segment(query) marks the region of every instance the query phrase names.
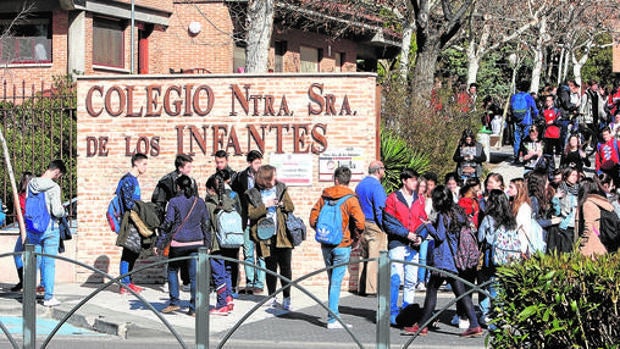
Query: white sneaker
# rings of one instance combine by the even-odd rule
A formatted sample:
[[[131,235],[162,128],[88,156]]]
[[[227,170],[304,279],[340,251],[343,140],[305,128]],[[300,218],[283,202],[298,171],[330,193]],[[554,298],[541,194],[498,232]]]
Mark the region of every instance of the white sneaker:
[[[416,285],[415,289],[419,291],[425,291],[426,289],[425,284],[421,282]]]
[[[190,284],[186,284],[188,285],[182,285],[181,290],[184,292],[189,292],[191,291],[191,287]]]
[[[274,308],[281,308],[282,306],[278,301],[278,299],[274,297],[273,299],[265,303],[266,306]]]
[[[45,300],[43,301],[43,305],[49,307],[57,306],[61,304],[60,300],[59,302],[55,297],[50,298],[52,299]]]
[[[332,322],[328,322],[327,324],[327,328],[330,329],[342,329],[344,328],[342,324],[340,322],[336,321]],[[345,324],[347,328],[352,328],[352,325],[350,324]]]
[[[289,311],[293,310],[292,309],[291,304],[290,297],[286,297],[288,298],[284,298],[282,303],[281,305],[282,309]]]
[[[470,327],[470,323],[469,319],[459,319],[458,325],[459,329],[468,329]]]

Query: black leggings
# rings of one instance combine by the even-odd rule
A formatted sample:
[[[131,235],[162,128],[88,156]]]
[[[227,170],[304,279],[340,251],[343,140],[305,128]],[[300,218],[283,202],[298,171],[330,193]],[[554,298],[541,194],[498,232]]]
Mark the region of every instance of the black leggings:
[[[464,285],[461,281],[453,278],[448,278],[446,274],[433,271],[427,286],[424,307],[424,312],[419,324],[421,325],[427,322],[432,316],[436,306],[437,298],[437,292],[439,288],[445,280],[450,284],[456,297],[458,297],[466,292]],[[479,326],[479,323],[473,307],[471,295],[462,298],[461,301],[466,314],[470,321],[470,328],[474,328]]]
[[[290,248],[271,248],[270,256],[265,258],[266,268],[271,271],[276,272],[279,265],[280,270],[279,274],[284,277],[291,279],[292,275],[291,265],[292,249]],[[272,295],[275,293],[277,284],[277,277],[268,273],[266,275],[266,282],[269,294]],[[283,298],[290,298],[290,287],[283,290]],[[286,287],[289,283],[281,279],[281,283],[282,287]]]

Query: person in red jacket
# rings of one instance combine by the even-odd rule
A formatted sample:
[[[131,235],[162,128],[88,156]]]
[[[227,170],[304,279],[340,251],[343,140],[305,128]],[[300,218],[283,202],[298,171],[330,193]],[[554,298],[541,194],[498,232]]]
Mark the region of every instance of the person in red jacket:
[[[427,219],[425,208],[425,198],[418,195],[418,173],[412,169],[405,169],[400,173],[401,188],[387,196],[384,212],[383,227],[388,236],[388,252],[391,260],[410,262],[418,262],[413,258],[418,257],[419,247],[426,237],[427,233],[425,229],[419,229]],[[391,293],[390,320],[392,325],[397,325],[396,318],[401,309],[398,305],[399,286],[404,277],[403,297],[402,308],[414,302],[415,289],[418,267],[394,261],[391,265],[391,283],[390,287]]]
[[[349,196],[341,205],[342,229],[343,235],[341,243],[335,246],[322,244],[321,248],[326,267],[329,280],[328,293],[328,307],[331,312],[327,315],[327,329],[342,329],[343,327],[341,322],[336,319],[341,317],[338,308],[342,281],[348,264],[351,252],[351,247],[353,243],[365,229],[365,217],[356,194],[348,186],[352,175],[351,170],[347,167],[342,166],[337,168],[334,173],[334,186],[324,189],[320,198],[315,204],[311,210],[309,220],[310,226],[315,229],[318,221],[320,211],[327,201],[340,199]],[[352,325],[346,324],[347,328]]]
[[[602,131],[603,142],[598,144],[597,149],[595,168],[597,173],[607,173],[613,180],[615,186],[618,187],[620,184],[620,161],[619,142],[613,136],[609,127],[605,127]]]

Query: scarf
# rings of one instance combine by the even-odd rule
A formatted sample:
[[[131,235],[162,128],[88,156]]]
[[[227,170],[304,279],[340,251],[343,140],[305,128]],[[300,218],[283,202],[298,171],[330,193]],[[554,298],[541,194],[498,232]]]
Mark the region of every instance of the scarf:
[[[578,197],[579,185],[577,184],[570,186],[564,181],[562,181],[559,186],[560,187],[558,188],[570,194]]]

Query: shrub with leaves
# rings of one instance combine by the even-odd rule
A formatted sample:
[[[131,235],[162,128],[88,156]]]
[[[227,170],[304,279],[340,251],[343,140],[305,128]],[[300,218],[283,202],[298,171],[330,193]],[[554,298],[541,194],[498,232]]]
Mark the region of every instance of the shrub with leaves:
[[[411,168],[421,174],[429,169],[430,158],[418,151],[414,151],[403,139],[399,137],[393,132],[382,129],[381,136],[381,159],[386,169],[385,176],[381,182],[388,193],[395,191],[400,187],[400,173],[405,168]]]
[[[498,296],[494,302],[494,324],[499,328],[486,339],[492,348],[619,348],[620,338],[620,316],[618,305],[620,294],[620,254],[606,255],[594,260],[576,254],[538,255],[527,261],[500,268],[497,272],[498,288]]]

